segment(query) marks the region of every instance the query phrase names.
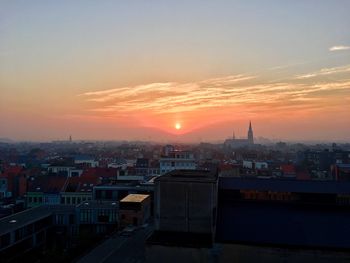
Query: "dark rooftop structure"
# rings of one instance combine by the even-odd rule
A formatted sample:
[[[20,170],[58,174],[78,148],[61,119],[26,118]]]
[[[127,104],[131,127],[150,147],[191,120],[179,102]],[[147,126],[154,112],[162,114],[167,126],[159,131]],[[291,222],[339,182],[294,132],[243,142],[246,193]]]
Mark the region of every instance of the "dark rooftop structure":
[[[94,200],[91,200],[83,202],[77,206],[78,208],[83,209],[107,209],[111,208],[116,209],[114,208],[119,208],[119,202],[115,201],[110,201]]]
[[[28,192],[36,192],[55,193],[59,193],[63,188],[67,180],[68,179],[62,176],[55,176],[49,175],[51,176],[42,176],[34,178],[28,182]]]
[[[36,207],[5,217],[0,220],[0,235],[13,231],[19,228],[27,225],[49,216],[52,214],[52,211],[44,207]]]
[[[247,203],[221,202],[218,209],[218,217],[216,237],[216,242],[258,245],[263,246],[291,247],[302,248],[319,248],[323,249],[348,250],[350,247],[350,227],[348,222],[350,217],[350,210],[337,207],[320,207],[309,205],[300,206],[284,204],[261,203],[245,202]]]
[[[245,190],[270,191],[287,192],[306,193],[313,193],[336,194],[345,194],[350,193],[350,182],[324,181],[304,181],[298,180],[276,179],[267,179],[245,178],[239,178],[235,177],[225,178],[220,177],[219,182],[219,188],[227,190]]]
[[[217,173],[212,171],[206,170],[173,170],[155,179],[155,181],[190,181],[203,182],[216,181],[217,179]]]
[[[307,181],[272,179],[240,178],[219,178],[219,197],[216,236],[216,241],[223,243],[246,244],[261,246],[296,248],[338,250],[346,250],[350,248],[350,227],[348,223],[350,216],[349,203],[339,203],[340,198],[348,198],[350,191],[350,182],[322,181]],[[241,198],[248,191],[254,191],[260,193],[292,193],[296,199],[271,199],[258,197],[254,199]]]

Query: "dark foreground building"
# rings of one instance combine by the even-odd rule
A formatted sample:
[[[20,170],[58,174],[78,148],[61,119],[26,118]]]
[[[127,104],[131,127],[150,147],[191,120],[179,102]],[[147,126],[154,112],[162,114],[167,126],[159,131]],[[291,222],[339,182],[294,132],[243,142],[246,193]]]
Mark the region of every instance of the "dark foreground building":
[[[219,177],[201,174],[205,172],[195,171],[189,175],[178,170],[176,174],[168,174],[164,177],[159,178],[156,184],[156,221],[157,231],[149,238],[146,249],[146,257],[148,262],[161,262],[167,258],[166,262],[308,262],[350,262],[350,228],[348,222],[350,215],[350,184],[346,182],[324,181],[307,181],[264,179]],[[218,192],[217,207],[207,200],[216,200],[216,194],[211,193],[207,187],[206,193],[207,199],[200,201],[196,209],[207,212],[207,218],[212,218],[214,224],[210,231],[206,232],[193,231],[197,227],[189,227],[193,224],[201,225],[197,217],[191,217],[191,205],[193,201],[188,198],[197,195],[202,196],[193,186],[210,183]],[[214,239],[210,239],[208,233],[213,234]]]
[[[175,170],[155,179],[155,233],[149,238],[146,249],[146,257],[148,262],[206,262],[207,255],[212,247],[214,241],[215,235],[217,204],[217,190],[218,182],[216,173],[205,170]]]

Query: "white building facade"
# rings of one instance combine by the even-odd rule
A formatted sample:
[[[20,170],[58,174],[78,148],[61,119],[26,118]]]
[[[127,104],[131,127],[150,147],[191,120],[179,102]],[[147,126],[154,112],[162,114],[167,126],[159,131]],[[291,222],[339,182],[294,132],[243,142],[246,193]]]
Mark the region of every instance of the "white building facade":
[[[162,175],[168,172],[175,170],[193,170],[197,167],[193,152],[187,151],[180,151],[176,150],[178,151],[173,151],[168,154],[168,156],[163,156],[160,160],[160,175]]]

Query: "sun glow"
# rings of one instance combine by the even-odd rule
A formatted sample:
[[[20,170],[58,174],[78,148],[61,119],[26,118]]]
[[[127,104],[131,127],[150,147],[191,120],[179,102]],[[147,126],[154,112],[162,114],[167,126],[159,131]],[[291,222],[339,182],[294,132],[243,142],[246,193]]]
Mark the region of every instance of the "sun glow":
[[[181,125],[181,124],[177,122],[176,124],[175,122],[175,128],[176,130],[180,130],[182,126]]]

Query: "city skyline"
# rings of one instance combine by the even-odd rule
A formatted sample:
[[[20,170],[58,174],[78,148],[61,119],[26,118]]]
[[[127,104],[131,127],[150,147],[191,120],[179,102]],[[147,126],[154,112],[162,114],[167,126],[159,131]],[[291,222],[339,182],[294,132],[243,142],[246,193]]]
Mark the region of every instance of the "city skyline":
[[[50,3],[42,1],[23,2],[17,1],[0,2],[0,90],[0,138],[40,141],[63,139],[72,134],[73,138],[85,140],[169,140],[206,141],[225,140],[231,136],[233,129],[238,138],[245,136],[248,121],[252,121],[255,136],[288,140],[299,140],[350,141],[350,136],[350,32],[349,1],[310,1],[304,2],[252,1],[248,3],[243,1],[192,1],[188,2],[152,1],[121,2],[107,1],[101,3],[85,1]]]

